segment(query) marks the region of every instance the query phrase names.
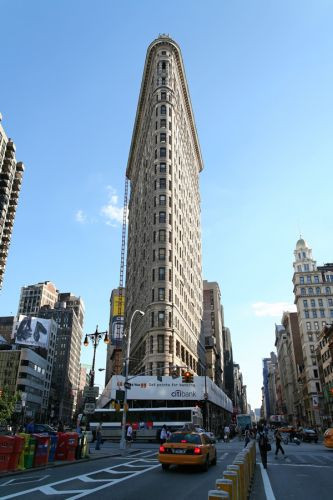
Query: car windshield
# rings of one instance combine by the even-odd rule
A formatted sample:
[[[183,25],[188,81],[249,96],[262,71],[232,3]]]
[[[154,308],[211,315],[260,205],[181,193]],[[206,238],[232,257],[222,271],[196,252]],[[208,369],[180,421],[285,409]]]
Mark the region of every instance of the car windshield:
[[[197,444],[202,444],[200,435],[196,434],[188,433],[175,433],[170,436],[168,442],[173,443],[182,443],[182,442],[186,443]]]

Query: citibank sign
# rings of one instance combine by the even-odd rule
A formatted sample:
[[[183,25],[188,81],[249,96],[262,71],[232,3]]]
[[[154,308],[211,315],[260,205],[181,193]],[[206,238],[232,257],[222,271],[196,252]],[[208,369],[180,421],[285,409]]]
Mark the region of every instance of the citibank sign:
[[[196,399],[196,392],[194,391],[188,391],[176,390],[172,392],[171,395],[174,398],[191,398]]]

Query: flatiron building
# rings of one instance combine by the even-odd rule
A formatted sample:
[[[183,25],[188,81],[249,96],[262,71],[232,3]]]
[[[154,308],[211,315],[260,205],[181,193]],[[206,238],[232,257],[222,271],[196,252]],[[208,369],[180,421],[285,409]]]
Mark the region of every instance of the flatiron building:
[[[126,173],[130,183],[127,259],[126,266],[126,295],[125,328],[127,328],[135,310],[139,309],[145,312],[144,318],[137,314],[133,319],[130,361],[130,372],[151,375],[169,375],[177,365],[179,373],[185,366],[195,374],[201,374],[201,368],[198,362],[198,345],[201,327],[203,300],[199,175],[203,168],[201,153],[181,51],[177,43],[165,35],[161,35],[148,46]]]

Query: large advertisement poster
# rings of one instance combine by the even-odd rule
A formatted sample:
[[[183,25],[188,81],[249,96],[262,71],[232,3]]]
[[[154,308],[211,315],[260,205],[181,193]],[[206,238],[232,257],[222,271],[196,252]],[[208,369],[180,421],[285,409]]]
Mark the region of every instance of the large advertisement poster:
[[[14,334],[15,342],[18,344],[47,348],[48,346],[50,332],[51,326],[51,320],[47,319],[33,317],[20,315],[14,326]]]
[[[156,377],[152,376],[138,376],[130,379],[131,388],[127,391],[127,398],[130,400],[193,400],[197,401],[204,400],[206,393],[208,400],[232,413],[232,402],[220,388],[213,383],[209,377],[193,376],[193,383],[183,383],[181,377],[174,379],[169,376],[163,376],[162,381],[158,381]],[[124,390],[124,376],[117,375],[112,377],[110,387],[109,383],[105,389],[108,393],[109,399],[116,399],[116,390]]]
[[[124,316],[125,312],[125,298],[122,294],[122,296],[118,295],[114,295],[113,300],[112,316]]]

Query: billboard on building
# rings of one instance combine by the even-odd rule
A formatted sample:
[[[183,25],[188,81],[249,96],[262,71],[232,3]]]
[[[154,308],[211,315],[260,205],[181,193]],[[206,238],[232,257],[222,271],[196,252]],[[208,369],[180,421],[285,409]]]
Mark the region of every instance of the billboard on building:
[[[51,326],[51,321],[53,320],[47,319],[39,318],[28,316],[20,315],[18,319],[14,324],[14,334],[15,342],[18,344],[33,346],[38,347],[48,348]]]
[[[125,310],[125,297],[123,296],[115,295],[114,294],[113,299],[112,316],[124,316]]]
[[[206,399],[205,396],[207,394],[208,400],[225,409],[231,413],[233,409],[232,402],[220,388],[209,378],[194,376],[192,383],[183,383],[181,377],[174,379],[170,376],[163,376],[162,381],[158,381],[156,376],[137,376],[130,381],[131,388],[127,391],[127,398],[130,400],[166,400],[170,401],[181,400],[188,400],[201,401]],[[116,390],[124,390],[124,377],[120,375],[115,375],[105,389],[103,394],[107,397],[109,401],[116,398]]]

